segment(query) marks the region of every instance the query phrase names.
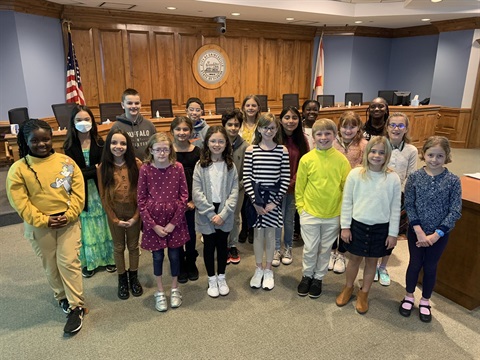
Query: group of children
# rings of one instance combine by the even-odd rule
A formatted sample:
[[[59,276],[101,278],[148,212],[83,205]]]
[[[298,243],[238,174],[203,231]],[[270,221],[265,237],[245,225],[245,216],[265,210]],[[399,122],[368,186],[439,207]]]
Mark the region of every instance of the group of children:
[[[52,151],[52,128],[42,120],[29,120],[21,126],[18,138],[21,159],[10,168],[7,180],[7,193],[11,204],[24,220],[26,237],[42,260],[54,296],[68,316],[64,331],[71,334],[80,331],[85,313],[82,278],[92,276],[97,268],[105,266],[108,272],[118,271],[118,298],[143,295],[143,288],[138,280],[139,236],[142,230],[141,248],[152,252],[154,274],[156,278],[155,308],[163,313],[169,307],[162,279],[164,252],[167,248],[172,279],[170,306],[175,309],[183,303],[178,283],[198,280],[196,232],[203,236],[203,256],[208,278],[207,294],[213,298],[230,293],[225,273],[227,264],[241,262],[237,244],[248,239],[253,243],[256,267],[250,282],[251,288],[274,289],[273,266],[292,264],[292,245],[296,212],[298,212],[303,241],[302,278],[296,290],[300,296],[319,297],[322,291],[322,281],[328,270],[346,274],[346,285],[335,301],[338,306],[345,306],[353,295],[353,285],[363,257],[365,261],[362,287],[357,294],[356,311],[362,314],[368,312],[368,294],[375,277],[386,272],[386,262],[377,267],[377,259],[391,255],[401,226],[402,190],[405,186],[405,207],[410,223],[407,235],[411,257],[407,272],[407,293],[400,306],[400,314],[410,316],[414,302],[413,294],[420,270],[424,269],[424,284],[420,308],[420,320],[431,321],[429,301],[435,280],[436,266],[448,240],[448,234],[460,216],[461,194],[459,179],[443,167],[451,160],[448,139],[432,136],[424,145],[421,156],[427,163],[423,169],[416,171],[416,149],[408,143],[408,118],[402,113],[388,114],[388,106],[383,99],[375,99],[369,107],[366,126],[354,112],[343,113],[339,127],[330,119],[317,119],[319,105],[312,99],[303,104],[303,124],[298,109],[286,107],[278,118],[269,113],[260,114],[260,102],[255,95],[247,95],[241,107],[222,116],[222,126],[208,126],[203,118],[204,105],[197,97],[187,100],[187,117],[176,117],[171,125],[171,134],[156,133],[152,123],[140,115],[140,96],[134,89],[127,89],[121,97],[125,114],[118,117],[104,143],[98,135],[93,114],[86,106],[77,106],[73,111],[64,155]],[[128,247],[128,269],[123,256]],[[345,260],[345,250],[351,255],[347,266]],[[383,136],[374,136],[381,126]]]

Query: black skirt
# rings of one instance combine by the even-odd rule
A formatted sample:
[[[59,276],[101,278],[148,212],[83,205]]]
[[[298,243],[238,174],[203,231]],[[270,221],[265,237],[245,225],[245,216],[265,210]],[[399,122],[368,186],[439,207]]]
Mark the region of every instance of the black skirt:
[[[345,243],[346,250],[351,253],[358,256],[379,258],[391,254],[393,249],[387,249],[385,243],[388,236],[389,223],[369,225],[359,222],[352,218],[351,229],[352,239],[350,244]]]

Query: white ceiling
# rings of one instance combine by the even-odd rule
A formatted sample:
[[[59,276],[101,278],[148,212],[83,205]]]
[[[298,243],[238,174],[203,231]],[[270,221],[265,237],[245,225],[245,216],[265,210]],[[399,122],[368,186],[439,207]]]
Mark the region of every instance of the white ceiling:
[[[121,9],[144,12],[205,17],[226,16],[228,25],[228,19],[271,22],[276,23],[290,23],[299,25],[320,26],[335,26],[356,25],[354,21],[362,21],[361,26],[396,28],[425,25],[433,21],[437,21],[480,16],[480,0],[444,0],[438,3],[433,3],[429,0],[115,0],[104,1],[100,0],[48,0],[57,3],[67,5]],[[166,6],[174,6],[177,10],[167,10]],[[241,16],[231,16],[232,12],[238,12]],[[293,17],[294,21],[287,21],[286,17]],[[431,19],[426,22],[420,20],[425,18]]]

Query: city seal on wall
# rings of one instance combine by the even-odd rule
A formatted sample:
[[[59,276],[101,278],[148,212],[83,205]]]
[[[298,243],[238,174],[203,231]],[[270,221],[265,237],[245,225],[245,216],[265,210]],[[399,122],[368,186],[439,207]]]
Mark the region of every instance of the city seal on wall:
[[[195,79],[200,85],[208,89],[213,89],[221,87],[225,82],[227,80],[230,68],[230,61],[225,51],[217,45],[209,44],[201,47],[197,50],[193,58],[192,65],[192,69]]]

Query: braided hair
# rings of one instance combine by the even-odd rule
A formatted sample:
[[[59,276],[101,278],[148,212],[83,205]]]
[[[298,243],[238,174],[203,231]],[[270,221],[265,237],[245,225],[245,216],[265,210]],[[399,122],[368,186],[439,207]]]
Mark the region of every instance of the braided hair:
[[[22,158],[26,164],[29,169],[33,172],[37,181],[42,189],[43,189],[42,185],[39,180],[36,171],[33,169],[28,161],[27,155],[30,153],[30,149],[28,145],[28,139],[33,131],[37,130],[42,129],[46,130],[52,137],[53,133],[51,126],[46,122],[42,120],[36,119],[30,119],[20,125],[19,131],[17,135],[17,142],[19,149],[20,158]]]

